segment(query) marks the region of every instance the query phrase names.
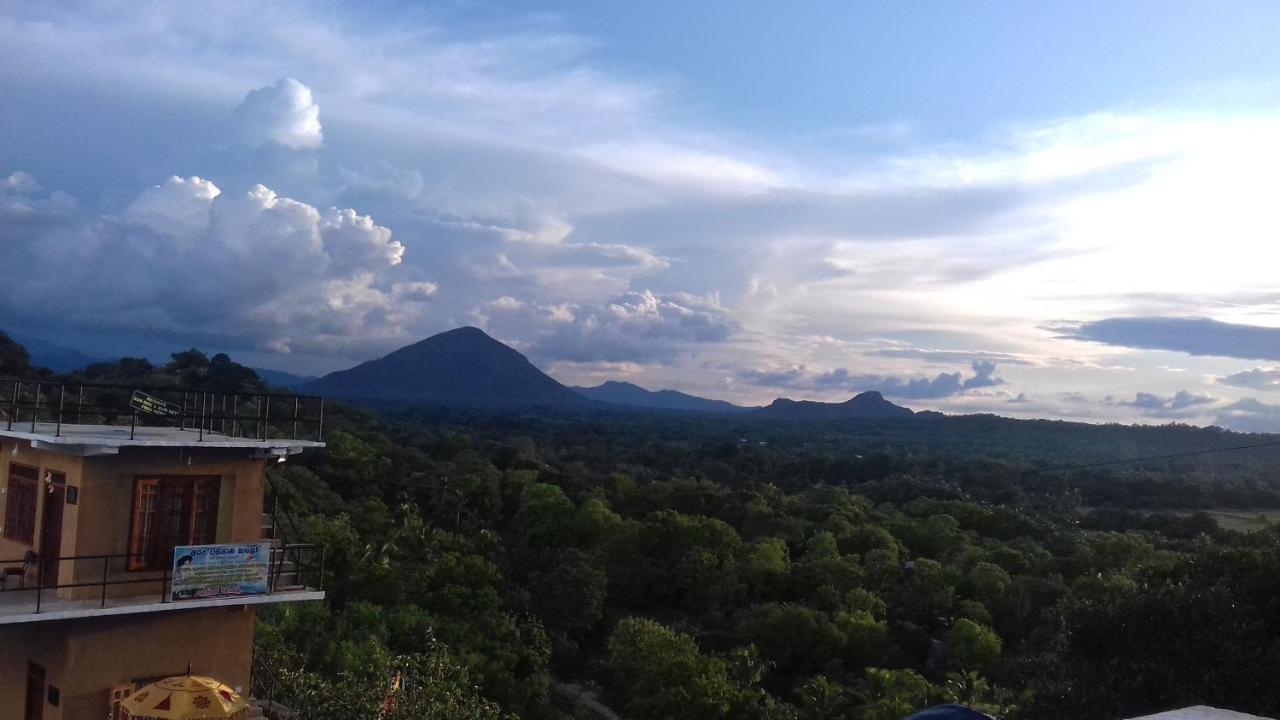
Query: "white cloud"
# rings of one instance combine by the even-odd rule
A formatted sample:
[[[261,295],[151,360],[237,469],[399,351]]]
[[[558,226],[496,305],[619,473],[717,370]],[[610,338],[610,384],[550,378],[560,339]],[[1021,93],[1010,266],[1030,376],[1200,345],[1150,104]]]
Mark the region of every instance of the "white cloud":
[[[437,284],[432,282],[422,281],[418,282],[402,282],[392,284],[392,295],[395,300],[401,302],[427,302],[436,298],[439,293],[439,288]]]
[[[291,148],[317,148],[323,146],[323,134],[319,118],[319,106],[314,102],[310,88],[293,78],[282,78],[271,85],[251,90],[235,110],[239,120],[242,140],[251,145],[259,145],[270,142]]]
[[[523,309],[525,307],[525,303],[511,296],[502,296],[489,302],[488,306],[493,309],[503,311],[511,311]]]
[[[422,301],[437,294],[433,282],[391,280],[405,250],[388,229],[351,209],[324,210],[279,195],[260,184],[242,193],[225,193],[207,179],[172,177],[163,184],[142,190],[119,216],[106,215],[84,219],[68,214],[42,224],[26,245],[4,242],[16,228],[0,228],[0,277],[13,291],[4,299],[6,317],[29,321],[54,318],[62,325],[131,329],[136,332],[165,332],[187,337],[214,336],[245,346],[285,351],[350,349],[386,338],[402,338],[417,316],[400,301]]]
[[[11,192],[15,194],[20,194],[27,195],[40,191],[40,186],[33,176],[23,171],[19,170],[13,172],[0,182],[0,191]]]

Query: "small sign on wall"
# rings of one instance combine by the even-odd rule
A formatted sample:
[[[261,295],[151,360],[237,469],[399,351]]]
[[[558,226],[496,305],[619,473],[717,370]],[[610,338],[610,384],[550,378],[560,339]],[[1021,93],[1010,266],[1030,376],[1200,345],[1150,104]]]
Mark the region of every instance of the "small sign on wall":
[[[65,495],[66,499],[66,504],[71,505],[78,505],[78,486],[67,486]]]

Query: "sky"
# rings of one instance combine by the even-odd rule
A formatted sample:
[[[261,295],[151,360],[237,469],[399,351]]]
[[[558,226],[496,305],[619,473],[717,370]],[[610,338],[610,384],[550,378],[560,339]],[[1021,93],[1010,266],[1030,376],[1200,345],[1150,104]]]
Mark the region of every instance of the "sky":
[[[873,389],[910,408],[1105,422],[1214,424],[1243,431],[1280,431],[1280,202],[1280,4],[1269,2],[644,2],[92,2],[34,3],[0,0],[0,328],[101,356],[164,356],[191,345],[262,367],[313,375],[343,368],[460,324],[481,327],[569,385],[621,380],[755,405],[783,396],[836,401]]]

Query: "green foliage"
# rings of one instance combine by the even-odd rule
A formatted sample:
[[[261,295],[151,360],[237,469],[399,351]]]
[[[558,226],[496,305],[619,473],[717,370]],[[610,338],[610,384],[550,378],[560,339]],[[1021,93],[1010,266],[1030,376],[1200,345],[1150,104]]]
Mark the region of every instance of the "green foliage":
[[[1003,645],[1001,639],[993,630],[969,619],[963,618],[956,620],[946,635],[945,648],[948,668],[960,671],[976,671],[989,675],[997,671]]]
[[[325,544],[327,605],[286,605],[261,613],[260,649],[307,706],[334,717],[373,717],[397,672],[424,693],[397,706],[408,717],[496,717],[496,713],[541,720],[592,716],[551,690],[555,681],[594,685],[623,718],[898,719],[928,704],[955,700],[1005,718],[1130,717],[1178,704],[1222,704],[1269,716],[1280,712],[1280,692],[1271,675],[1280,657],[1280,529],[1246,535],[1220,528],[1210,514],[1187,512],[1220,506],[1280,507],[1279,452],[1272,450],[1066,472],[1037,468],[1232,444],[1220,431],[1182,427],[1130,428],[1012,421],[988,417],[921,419],[917,422],[772,425],[739,418],[621,415],[606,418],[503,414],[421,408],[375,413],[337,404],[326,420],[328,449],[305,454],[270,472],[273,496],[300,518],[301,539]],[[137,358],[88,368],[77,377],[175,386],[187,380],[257,388],[259,381],[225,359],[185,351],[161,367]]]
[[[737,690],[730,680],[724,660],[701,655],[693,637],[675,631],[651,620],[639,618],[629,618],[620,622],[609,638],[605,662],[617,706],[630,720],[701,720],[730,717],[736,701]]]

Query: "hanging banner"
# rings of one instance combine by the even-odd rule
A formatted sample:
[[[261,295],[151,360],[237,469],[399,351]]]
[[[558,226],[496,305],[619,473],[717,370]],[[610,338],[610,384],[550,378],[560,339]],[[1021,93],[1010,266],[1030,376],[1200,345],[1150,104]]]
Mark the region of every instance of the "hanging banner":
[[[269,583],[270,543],[254,543],[250,544],[222,544],[191,546],[179,546],[174,549],[171,597],[173,601],[268,594]]]

